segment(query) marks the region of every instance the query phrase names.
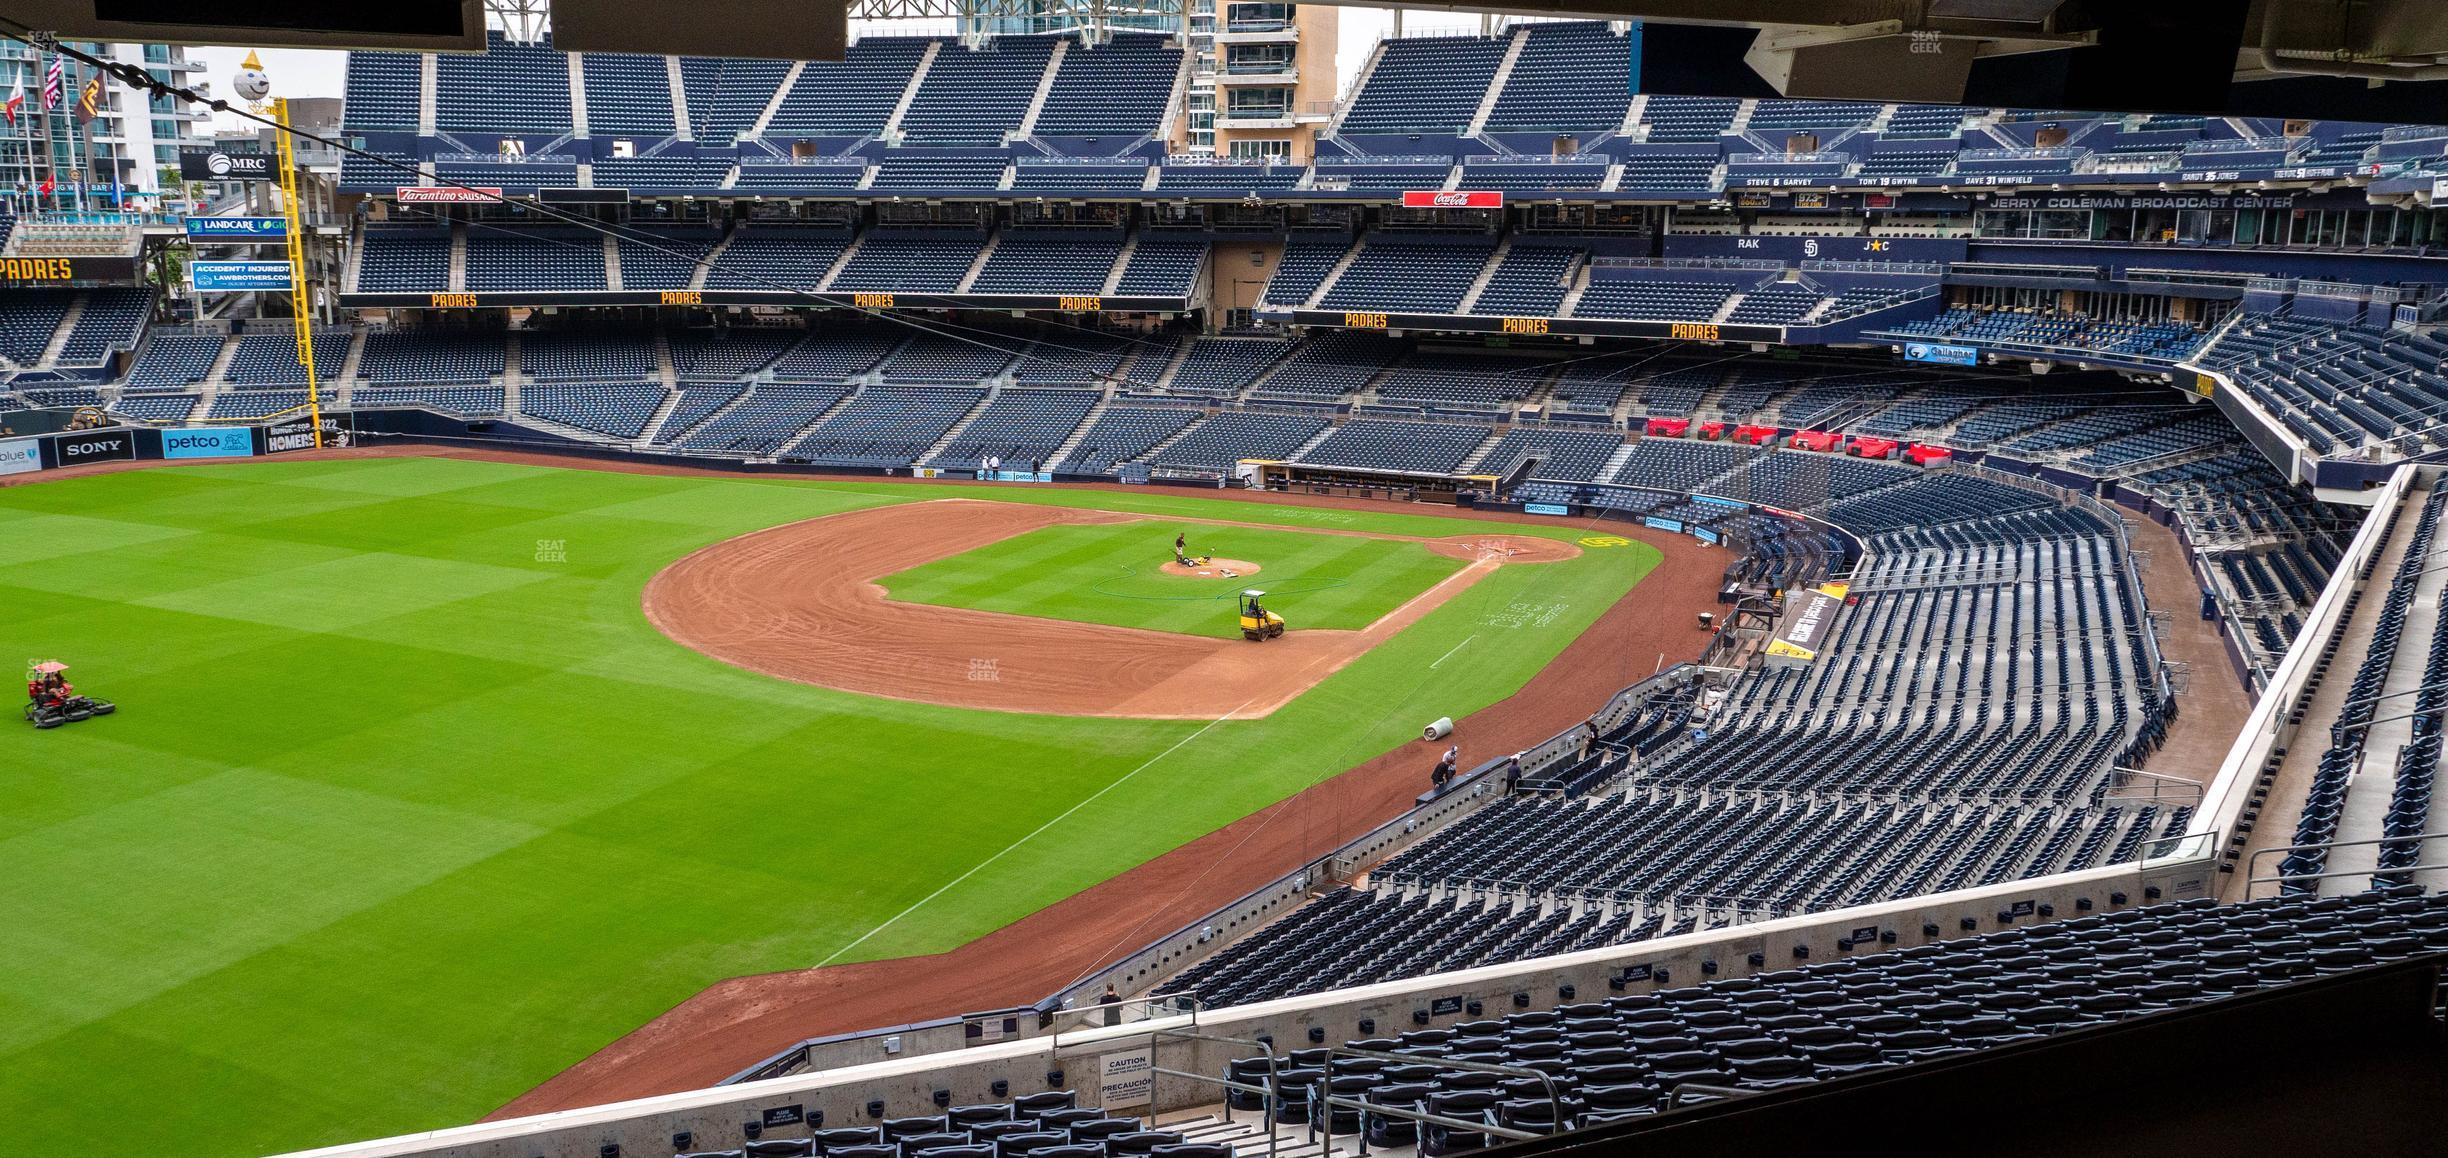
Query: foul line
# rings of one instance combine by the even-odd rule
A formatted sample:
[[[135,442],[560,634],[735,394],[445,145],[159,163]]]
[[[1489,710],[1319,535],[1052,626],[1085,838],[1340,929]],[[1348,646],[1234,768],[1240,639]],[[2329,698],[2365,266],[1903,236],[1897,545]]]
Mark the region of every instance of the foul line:
[[[1428,665],[1430,670],[1437,668],[1447,659],[1451,657],[1476,638],[1475,633],[1456,645],[1437,661]]]
[[[1207,724],[1020,838],[900,912],[834,952],[814,967],[823,968],[886,928],[916,911],[1057,824],[1235,715],[1255,701],[1255,697]]]

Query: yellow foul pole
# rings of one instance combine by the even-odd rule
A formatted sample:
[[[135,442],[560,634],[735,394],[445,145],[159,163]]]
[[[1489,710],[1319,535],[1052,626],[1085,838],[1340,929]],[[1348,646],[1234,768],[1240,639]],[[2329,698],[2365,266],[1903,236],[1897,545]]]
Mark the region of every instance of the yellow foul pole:
[[[279,127],[276,131],[278,178],[285,222],[286,254],[290,269],[292,309],[298,360],[304,370],[307,389],[307,408],[316,449],[324,446],[319,399],[319,379],[314,356],[304,230],[301,220],[295,158],[289,127],[289,109],[286,97],[273,100],[273,116]]]

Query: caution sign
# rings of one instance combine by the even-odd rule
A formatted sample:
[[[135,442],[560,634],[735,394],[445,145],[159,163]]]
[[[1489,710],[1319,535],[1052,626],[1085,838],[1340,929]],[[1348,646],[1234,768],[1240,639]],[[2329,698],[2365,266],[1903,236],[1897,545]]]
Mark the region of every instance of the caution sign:
[[[1100,1105],[1108,1108],[1142,1106],[1152,1102],[1154,1072],[1151,1046],[1100,1055],[1097,1062]]]

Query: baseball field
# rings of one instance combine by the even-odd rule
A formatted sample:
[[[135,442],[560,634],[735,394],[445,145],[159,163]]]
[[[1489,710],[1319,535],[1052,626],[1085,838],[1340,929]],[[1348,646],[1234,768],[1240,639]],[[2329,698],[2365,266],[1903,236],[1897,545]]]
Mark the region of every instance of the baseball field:
[[[945,952],[1415,738],[1420,720],[1465,714],[1511,695],[1650,572],[1658,551],[1577,523],[1491,525],[1455,518],[1122,491],[664,476],[408,455],[139,470],[0,488],[0,633],[17,656],[66,660],[80,689],[119,703],[119,714],[52,731],[0,728],[0,1117],[16,1140],[75,1140],[203,1158],[266,1153],[472,1121],[725,977]],[[1037,712],[1080,661],[1034,653],[1038,631],[1081,632],[1082,648],[1209,663],[1302,655],[1303,637],[1327,641],[1278,704],[1210,713],[1195,695],[1079,701],[1095,710]],[[872,648],[895,621],[793,604],[828,581],[857,585],[872,616],[919,615],[947,635],[931,691],[848,686],[900,674]],[[1242,643],[1228,620],[1243,578],[1155,575],[1185,526],[1193,549],[1256,564],[1294,632],[1269,644]],[[864,667],[766,669],[727,650],[799,634],[870,656]],[[740,605],[704,614],[707,592],[729,592]]]

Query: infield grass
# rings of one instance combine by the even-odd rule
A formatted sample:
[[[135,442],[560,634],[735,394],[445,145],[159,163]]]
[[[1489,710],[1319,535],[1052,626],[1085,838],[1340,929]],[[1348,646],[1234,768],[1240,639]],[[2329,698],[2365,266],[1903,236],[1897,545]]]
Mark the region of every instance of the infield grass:
[[[0,741],[0,1151],[128,1150],[207,1158],[259,1154],[470,1122],[722,977],[944,950],[981,935],[1414,737],[1420,720],[1470,712],[1511,693],[1639,580],[1658,558],[1640,545],[1497,571],[1266,719],[1221,724],[1022,716],[872,699],[760,677],[673,645],[639,613],[644,583],[669,562],[713,541],[810,517],[945,494],[929,486],[664,477],[428,457],[206,465],[99,475],[0,490],[0,653],[66,659],[82,688],[121,703],[118,715],[42,733],[7,720]],[[1388,534],[1450,535],[1486,524],[1138,493],[975,487],[971,497]],[[1625,656],[1622,683],[1647,675],[1653,656]],[[1519,530],[1571,538],[1591,530],[1563,523]]]
[[[1265,604],[1295,629],[1362,629],[1466,565],[1414,542],[1361,536],[1209,525],[1183,526],[1154,521],[1043,527],[889,576],[880,581],[894,600],[1221,638],[1238,638],[1237,595],[1247,587],[1266,590]],[[1258,564],[1260,572],[1236,579],[1165,575],[1176,530],[1190,534],[1189,553]]]

